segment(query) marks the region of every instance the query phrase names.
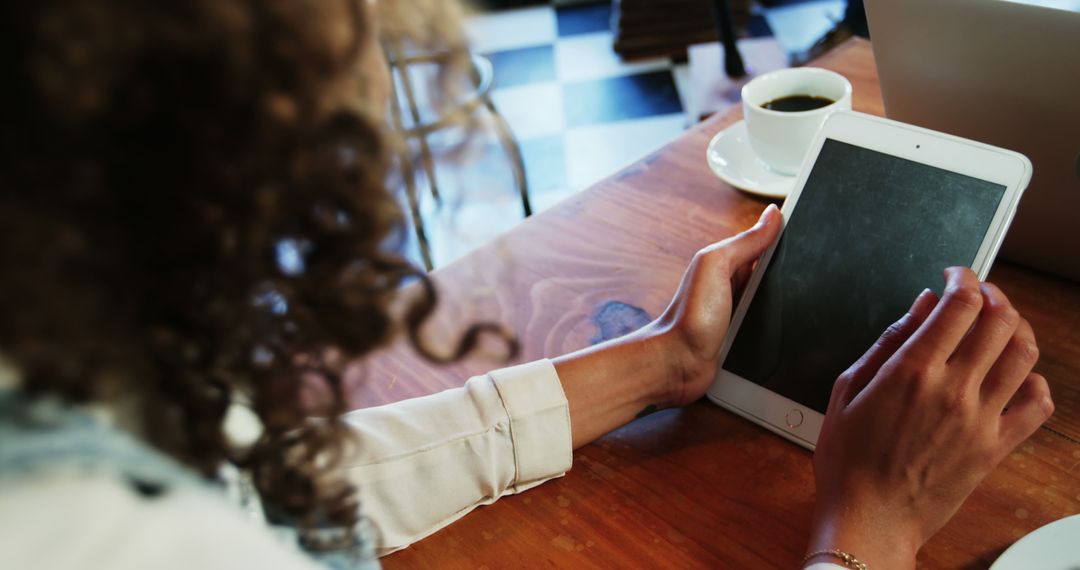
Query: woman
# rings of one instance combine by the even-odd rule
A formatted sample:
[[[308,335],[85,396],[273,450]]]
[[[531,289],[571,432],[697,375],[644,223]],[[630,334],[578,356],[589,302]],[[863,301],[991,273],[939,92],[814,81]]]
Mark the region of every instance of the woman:
[[[402,548],[483,504],[558,476],[570,468],[572,450],[652,409],[683,405],[699,399],[712,379],[733,299],[754,261],[779,234],[779,213],[771,206],[754,228],[698,252],[665,314],[643,329],[605,345],[476,377],[459,390],[346,415],[340,378],[348,361],[381,345],[399,326],[423,355],[444,360],[467,352],[484,332],[501,336],[498,326],[473,326],[449,356],[432,350],[418,330],[435,305],[433,288],[400,258],[379,248],[402,218],[385,186],[389,140],[381,118],[389,85],[375,23],[399,41],[460,52],[455,8],[441,1],[373,4],[352,0],[207,0],[165,5],[147,0],[52,0],[11,6],[3,24],[5,69],[15,76],[3,94],[4,125],[0,196],[0,260],[9,271],[0,281],[0,349],[7,371],[0,403],[0,547],[7,567],[252,567],[375,567],[374,555]],[[1031,370],[1037,356],[1032,330],[997,289],[963,269],[950,269],[943,299],[928,292],[837,382],[815,458],[818,495],[807,563],[826,567],[846,553],[877,568],[913,567],[915,554],[989,471],[1053,412],[1046,381]],[[418,298],[396,299],[403,281],[418,276],[422,285]],[[452,90],[456,57],[442,74]]]

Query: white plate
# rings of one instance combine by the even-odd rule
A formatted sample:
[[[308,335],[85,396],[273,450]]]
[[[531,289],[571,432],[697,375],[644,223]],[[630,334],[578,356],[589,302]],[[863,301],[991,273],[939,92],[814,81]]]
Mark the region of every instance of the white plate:
[[[992,566],[990,570],[1073,570],[1080,567],[1080,515],[1073,515],[1048,524],[1034,531],[1022,538],[1002,554]]]
[[[740,120],[714,136],[708,146],[706,156],[710,168],[719,178],[735,187],[750,193],[770,198],[785,198],[793,189],[796,180],[794,176],[782,175],[771,170],[759,159],[751,147],[745,122]]]

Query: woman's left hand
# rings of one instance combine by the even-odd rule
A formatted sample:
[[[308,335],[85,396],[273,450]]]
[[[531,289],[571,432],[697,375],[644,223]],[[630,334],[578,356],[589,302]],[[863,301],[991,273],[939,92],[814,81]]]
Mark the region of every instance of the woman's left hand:
[[[661,408],[685,405],[698,399],[705,393],[715,374],[720,349],[729,325],[734,298],[745,284],[754,263],[778,236],[782,225],[779,210],[770,204],[755,226],[735,236],[702,249],[694,256],[670,305],[657,320],[629,335],[553,359],[569,404],[574,448],[579,447],[635,418]]]
[[[727,333],[735,299],[740,295],[750,275],[755,262],[777,238],[782,227],[782,216],[774,204],[765,209],[756,225],[732,237],[704,248],[694,256],[670,305],[653,325],[668,337],[671,348],[673,379],[678,384],[673,389],[672,405],[685,405],[701,398],[713,380],[718,366],[719,352]]]

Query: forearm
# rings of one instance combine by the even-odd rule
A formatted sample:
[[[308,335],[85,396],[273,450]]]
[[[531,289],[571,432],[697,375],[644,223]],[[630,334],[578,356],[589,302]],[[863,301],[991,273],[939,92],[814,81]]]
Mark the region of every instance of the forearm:
[[[383,555],[406,546],[434,532],[481,505],[488,504],[509,493],[519,492],[566,472],[571,467],[572,451],[567,404],[554,368],[549,361],[536,361],[471,378],[463,387],[384,406],[353,411],[343,418],[353,430],[357,445],[347,464],[342,466],[350,481],[356,486],[365,516],[371,522],[376,550]]]
[[[673,405],[681,382],[675,347],[670,337],[671,333],[653,325],[647,326],[626,336],[553,359],[568,402],[572,429],[572,445],[576,449],[642,415]]]

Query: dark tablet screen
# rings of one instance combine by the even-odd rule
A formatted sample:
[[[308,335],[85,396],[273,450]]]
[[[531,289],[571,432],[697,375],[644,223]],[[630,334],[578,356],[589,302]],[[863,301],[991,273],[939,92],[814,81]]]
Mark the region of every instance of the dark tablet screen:
[[[1005,190],[1005,186],[829,139],[820,152],[781,239],[723,363],[724,369],[824,414],[834,380],[875,342],[884,329],[905,313],[919,292],[926,288],[942,291],[944,267],[972,265]]]

